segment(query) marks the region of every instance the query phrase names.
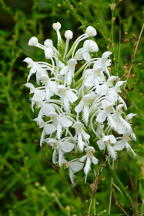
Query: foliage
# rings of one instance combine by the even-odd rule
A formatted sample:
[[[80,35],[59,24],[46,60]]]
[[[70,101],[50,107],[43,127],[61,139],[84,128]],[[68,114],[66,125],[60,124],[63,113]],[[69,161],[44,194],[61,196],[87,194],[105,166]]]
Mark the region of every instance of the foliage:
[[[40,58],[40,54],[38,50],[27,46],[27,41],[32,36],[36,34],[41,41],[47,38],[56,38],[53,32],[51,32],[51,24],[57,21],[61,22],[64,30],[68,29],[77,30],[77,34],[75,38],[89,25],[94,26],[97,30],[100,49],[104,52],[106,47],[113,52],[113,64],[112,74],[117,74],[128,80],[128,83],[123,94],[129,106],[129,112],[137,113],[134,130],[137,136],[137,140],[133,147],[137,155],[136,159],[122,152],[114,166],[114,170],[107,166],[103,169],[94,201],[93,210],[91,215],[108,215],[109,196],[112,195],[111,215],[128,215],[130,216],[143,215],[144,211],[144,161],[143,157],[144,151],[144,145],[143,141],[144,135],[144,116],[143,112],[144,108],[144,101],[143,84],[144,76],[143,72],[144,40],[143,36],[139,39],[139,35],[142,28],[144,15],[144,8],[142,1],[122,0],[117,1],[101,0],[78,0],[35,0],[31,1],[27,0],[19,1],[0,0],[0,24],[1,28],[0,33],[0,69],[0,108],[1,106],[0,119],[1,142],[0,149],[0,201],[1,205],[0,210],[0,216],[14,216],[18,215],[27,216],[55,216],[59,215],[76,216],[87,215],[91,193],[90,185],[93,180],[90,175],[85,185],[80,175],[77,182],[77,187],[73,188],[70,183],[65,171],[61,171],[52,165],[49,148],[40,149],[39,144],[40,132],[35,124],[31,119],[32,114],[28,100],[28,92],[23,84],[26,82],[27,73],[25,71],[25,65],[22,61],[27,55],[36,60]]]

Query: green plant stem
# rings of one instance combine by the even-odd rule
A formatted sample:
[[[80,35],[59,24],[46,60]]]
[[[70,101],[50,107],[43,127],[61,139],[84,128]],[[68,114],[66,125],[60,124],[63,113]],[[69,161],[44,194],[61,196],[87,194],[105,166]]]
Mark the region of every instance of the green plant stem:
[[[111,212],[111,208],[112,196],[112,191],[113,183],[113,179],[111,175],[110,189],[109,202],[108,208],[108,212],[109,216]],[[112,162],[112,169],[114,169],[114,159]]]
[[[88,216],[90,216],[91,211],[93,202],[95,205],[96,203],[96,201],[94,201],[95,197],[95,194],[97,190],[100,178],[100,175],[102,171],[103,165],[104,165],[103,162],[101,162],[99,168],[98,172],[94,181],[90,186],[92,191],[92,193],[89,206],[88,209],[88,214],[87,212]],[[96,209],[94,206],[94,210],[96,213]]]

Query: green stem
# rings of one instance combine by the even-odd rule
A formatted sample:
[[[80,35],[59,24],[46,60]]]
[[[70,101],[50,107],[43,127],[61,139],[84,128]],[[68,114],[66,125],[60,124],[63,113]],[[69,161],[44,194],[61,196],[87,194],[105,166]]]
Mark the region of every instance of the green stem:
[[[88,214],[87,212],[88,216],[92,215],[91,214],[92,204],[96,205],[94,204],[96,204],[95,199],[95,195],[98,187],[100,175],[104,164],[103,163],[102,161],[99,166],[99,169],[95,179],[91,186],[92,192],[92,193],[89,206],[88,209]],[[96,209],[94,205],[93,207],[95,212],[96,212]]]
[[[111,211],[112,195],[112,191],[113,181],[113,179],[111,175],[110,189],[109,202],[108,211],[108,215],[110,215]],[[112,169],[114,169],[114,159],[112,162]]]
[[[75,75],[74,73],[74,78],[76,78],[86,66],[86,64],[85,64],[83,65],[82,65],[78,71],[76,71]]]

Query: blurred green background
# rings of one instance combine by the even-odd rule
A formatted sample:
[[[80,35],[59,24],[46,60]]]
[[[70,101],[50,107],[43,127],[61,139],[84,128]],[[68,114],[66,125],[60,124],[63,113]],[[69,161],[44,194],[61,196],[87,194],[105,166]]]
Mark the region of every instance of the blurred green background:
[[[128,111],[138,114],[134,120],[134,130],[138,140],[133,144],[133,148],[137,155],[136,158],[131,157],[125,152],[120,153],[119,158],[115,164],[114,173],[111,173],[106,166],[100,178],[99,186],[95,197],[96,215],[103,215],[107,216],[108,202],[110,191],[110,179],[112,174],[115,185],[112,190],[112,204],[111,215],[117,216],[121,215],[138,216],[144,215],[144,90],[144,38],[141,34],[144,17],[144,2],[141,0],[136,1],[130,0],[78,0],[0,0],[0,110],[0,212],[0,216],[86,216],[91,193],[90,186],[89,186],[93,179],[89,178],[86,185],[82,177],[78,177],[77,182],[77,186],[73,188],[68,177],[67,170],[61,171],[56,167],[52,165],[51,158],[51,152],[47,149],[40,149],[39,142],[41,132],[32,120],[36,115],[31,111],[28,91],[24,86],[28,72],[25,65],[22,60],[27,56],[31,57],[35,60],[40,59],[39,54],[39,50],[27,46],[28,39],[32,36],[36,36],[42,41],[47,38],[52,38],[55,42],[56,38],[55,32],[52,31],[52,23],[59,21],[62,25],[62,33],[68,29],[73,30],[75,39],[89,25],[96,27],[98,34],[96,40],[100,49],[100,53],[110,49],[113,53],[113,64],[112,73],[121,76],[125,79],[128,79],[128,83],[123,95],[129,107]],[[131,68],[130,77],[128,74]]]

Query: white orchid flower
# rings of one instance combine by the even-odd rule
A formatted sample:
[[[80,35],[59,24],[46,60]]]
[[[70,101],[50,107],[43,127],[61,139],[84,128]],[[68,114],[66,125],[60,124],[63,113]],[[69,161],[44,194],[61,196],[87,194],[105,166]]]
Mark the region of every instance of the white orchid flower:
[[[92,69],[88,69],[83,73],[85,73],[85,77],[84,84],[86,87],[95,87],[97,89],[99,85],[100,84],[104,83],[105,79],[105,77],[103,71],[101,67],[95,67],[95,65]]]
[[[78,62],[74,59],[69,59],[67,65],[65,66],[61,69],[60,74],[65,76],[64,81],[65,84],[69,86],[71,85],[73,77],[74,77],[75,67],[77,63]]]
[[[74,174],[79,171],[83,169],[83,163],[79,162],[78,159],[75,159],[70,161],[64,160],[63,160],[62,164],[65,168],[69,168],[69,176],[71,181],[74,186],[75,184],[75,179],[73,178],[75,178]]]
[[[111,116],[111,115],[114,111],[113,105],[106,101],[102,101],[102,105],[97,115],[96,120],[97,122],[102,123]]]
[[[125,120],[122,116],[122,111],[123,113],[122,109],[124,106],[123,104],[119,104],[116,108],[115,112],[113,112],[113,113],[109,115],[108,119],[108,123],[111,128],[116,131],[120,134],[123,134],[127,132],[131,132],[132,130],[132,129],[128,121]]]
[[[61,98],[62,102],[64,106],[65,111],[68,112],[70,111],[70,103],[74,103],[78,98],[76,94],[76,90],[71,89],[67,89],[65,86],[61,85],[60,86],[59,84],[57,93]]]
[[[83,151],[85,145],[86,146],[87,146],[89,142],[90,136],[89,134],[85,132],[84,127],[84,125],[80,122],[76,122],[73,124],[73,128],[75,128],[75,132],[76,134],[75,136],[77,140],[78,145],[78,149],[81,151]]]
[[[39,63],[35,62],[30,58],[24,58],[26,59],[22,60],[28,64],[28,68],[31,68],[28,76],[27,81],[28,82],[33,74],[36,74],[36,80],[37,84],[40,84],[40,82],[45,83],[43,84],[47,83],[47,82],[49,78],[48,73],[47,71],[50,70],[51,72],[52,68],[47,64],[43,63]]]
[[[108,51],[107,51],[103,53],[102,58],[99,59],[94,62],[94,67],[97,67],[95,68],[99,67],[103,68],[102,69],[107,75],[109,78],[110,74],[108,68],[111,64],[111,59],[110,61],[109,57],[112,53]]]
[[[114,144],[114,148],[116,151],[120,151],[124,149],[125,147],[129,153],[130,151],[135,157],[136,155],[135,153],[128,142],[132,140],[132,139],[135,140],[136,140],[135,134],[133,132],[131,133],[127,133],[123,134],[123,136],[119,138],[117,138],[117,141],[115,145]]]
[[[31,102],[32,111],[34,111],[34,107],[36,104],[36,107],[40,108],[42,105],[45,99],[46,94],[45,93],[45,89],[42,88],[44,87],[40,87],[36,88],[32,85],[34,84],[28,83],[26,83],[25,86],[30,89],[30,94],[34,94],[33,95],[31,99],[30,98]]]
[[[90,92],[89,94],[84,95],[81,101],[80,102],[75,108],[76,113],[79,114],[81,111],[83,115],[83,119],[86,125],[87,123],[88,125],[88,121],[90,113],[90,105],[91,107],[93,100],[94,102],[95,94],[94,92]]]
[[[57,94],[58,86],[58,84],[54,81],[53,81],[50,79],[48,79],[47,83],[45,85],[46,96],[46,100],[50,99],[51,97]]]
[[[45,142],[53,148],[53,152],[52,161],[55,165],[58,161],[59,166],[61,166],[63,162],[64,158],[65,160],[64,155],[66,153],[68,153],[72,151],[74,147],[73,141],[71,137],[66,137],[64,138],[59,140],[52,138],[48,138],[44,140]]]
[[[95,42],[92,40],[86,40],[84,43],[82,48],[78,49],[76,53],[75,54],[74,58],[77,60],[83,60],[87,61],[87,62],[91,60],[91,58],[90,53],[97,52],[99,51],[97,50],[99,50],[97,45],[96,42]]]
[[[50,120],[46,123],[45,124],[41,137],[40,144],[41,147],[42,145],[42,144],[46,135],[50,135],[54,133],[55,131],[56,133],[57,140],[58,139],[60,139],[62,135],[63,131],[63,130],[67,130],[72,124],[73,123],[71,119],[62,114],[60,114],[60,115],[55,112],[50,112],[52,113],[49,113]]]
[[[108,153],[111,158],[115,160],[117,157],[117,153],[114,147],[114,146],[116,143],[116,138],[112,135],[109,135],[105,136],[101,139],[97,141],[98,146],[100,150],[102,150],[107,149]]]
[[[34,119],[40,127],[43,117],[44,116],[50,117],[49,116],[50,114],[55,112],[55,110],[56,110],[54,105],[49,103],[43,103],[39,112],[37,118]]]
[[[89,146],[85,149],[86,153],[86,154],[80,158],[80,162],[82,162],[86,161],[85,164],[84,170],[85,176],[85,182],[86,182],[89,171],[90,173],[91,167],[91,163],[95,164],[94,165],[98,164],[98,159],[93,155],[95,151],[94,147],[93,146]]]

